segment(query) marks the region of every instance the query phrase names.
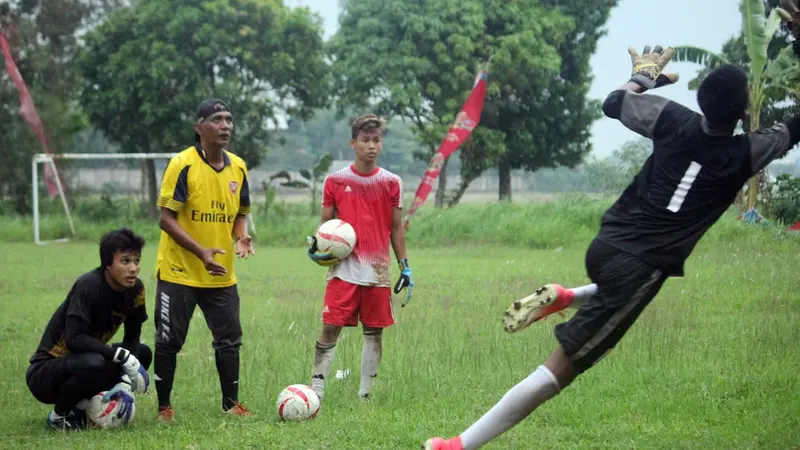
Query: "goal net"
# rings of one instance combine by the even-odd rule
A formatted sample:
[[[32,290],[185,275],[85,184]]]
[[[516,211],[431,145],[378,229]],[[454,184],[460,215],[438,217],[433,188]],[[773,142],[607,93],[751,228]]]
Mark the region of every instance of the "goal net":
[[[99,153],[95,154],[73,153],[59,154],[35,154],[32,161],[32,199],[34,243],[41,245],[51,243],[66,242],[75,237],[82,227],[90,226],[94,223],[123,223],[147,218],[148,198],[145,162],[153,161],[156,189],[160,184],[160,179],[168,160],[175,154],[167,153]],[[58,198],[48,199],[44,181],[44,166],[48,164],[54,169],[56,160],[60,177],[54,177]]]

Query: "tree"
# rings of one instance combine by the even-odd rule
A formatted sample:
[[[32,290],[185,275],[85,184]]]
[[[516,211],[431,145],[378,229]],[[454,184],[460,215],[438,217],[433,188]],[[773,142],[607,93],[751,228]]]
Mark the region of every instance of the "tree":
[[[303,179],[297,179],[291,180],[281,185],[296,188],[310,188],[311,192],[310,203],[310,213],[312,216],[318,214],[319,208],[317,197],[319,191],[319,187],[324,181],[325,177],[328,172],[333,161],[332,154],[325,154],[309,169],[304,169],[299,172]]]
[[[497,162],[500,182],[499,199],[511,199],[511,169],[535,171],[541,168],[564,166],[572,168],[581,163],[585,155],[591,151],[590,135],[592,122],[601,117],[599,101],[587,99],[592,79],[589,61],[596,48],[597,42],[606,32],[602,29],[618,0],[599,0],[592,2],[591,8],[586,8],[586,2],[577,0],[543,0],[542,4],[554,8],[571,19],[575,26],[564,29],[566,33],[563,38],[558,40],[555,72],[530,72],[531,82],[520,84],[514,91],[491,95],[487,100],[488,107],[482,120],[483,126],[505,133],[506,150]],[[500,73],[513,75],[516,65],[512,65]],[[499,34],[501,23],[497,23],[489,32]],[[497,7],[506,10],[503,1]],[[517,11],[516,14],[525,15],[528,11]],[[541,78],[547,78],[547,82],[542,82]]]
[[[234,115],[236,127],[231,150],[244,158],[250,168],[257,166],[266,153],[270,135],[269,127],[276,123],[279,114],[303,118],[311,117],[314,109],[327,104],[329,81],[323,52],[321,20],[304,8],[291,9],[274,0],[140,0],[135,7],[118,10],[86,38],[86,46],[78,62],[85,79],[81,99],[93,125],[119,144],[123,152],[175,152],[193,142],[193,111],[202,98],[219,97],[228,101]],[[155,207],[156,188],[154,165],[145,165],[151,216],[157,214]]]
[[[599,114],[599,105],[584,102],[589,83],[588,59],[596,41],[598,19],[603,23],[615,1],[605,0],[597,7],[587,8],[576,1],[535,1],[506,2],[498,0],[414,0],[369,0],[345,2],[339,30],[329,46],[334,57],[333,70],[340,82],[339,98],[343,105],[372,106],[382,114],[398,116],[412,123],[419,139],[427,150],[415,156],[426,161],[430,159],[469,92],[478,66],[492,58],[489,76],[489,88],[480,127],[473,135],[473,142],[462,155],[462,180],[476,179],[475,171],[501,164],[501,173],[509,175],[511,167],[537,168],[557,164],[577,164],[588,149],[588,126]],[[441,204],[446,183],[446,165],[440,173],[436,204]],[[481,128],[495,131],[482,139]]]
[[[771,0],[768,5],[772,7],[767,17],[764,1],[760,0],[742,0],[739,7],[742,15],[742,36],[726,43],[721,54],[693,46],[678,46],[673,60],[683,62],[693,62],[705,66],[699,77],[690,83],[690,87],[696,89],[703,75],[715,68],[728,63],[738,64],[748,71],[749,81],[749,106],[745,129],[754,131],[762,127],[762,118],[768,114],[773,121],[781,114],[779,104],[785,100],[797,99],[800,95],[800,89],[794,87],[800,79],[800,71],[792,54],[792,48],[786,44],[786,35],[785,30],[780,34],[781,14],[788,14],[775,6],[776,0]],[[765,183],[763,172],[748,181],[747,199],[743,209],[749,210],[755,207],[759,192]]]
[[[624,190],[632,181],[652,152],[652,146],[649,140],[642,138],[627,142],[613,151],[611,156],[604,158],[593,157],[586,163],[585,168],[591,185],[601,192],[618,194]]]
[[[400,119],[412,124],[417,138],[427,151],[416,153],[415,157],[427,161],[434,152],[470,89],[478,62],[486,57],[486,53],[478,48],[483,31],[484,12],[480,0],[352,0],[343,2],[339,30],[329,42],[329,51],[333,60],[332,67],[337,83],[338,107],[342,110],[349,108],[361,110],[368,108],[380,115]],[[444,168],[440,177],[440,190],[446,181]]]
[[[261,217],[265,219],[269,218],[269,213],[271,209],[276,208],[279,214],[283,213],[282,208],[276,207],[275,202],[277,194],[277,189],[272,184],[274,180],[287,180],[280,184],[284,186],[291,182],[291,177],[288,171],[280,171],[273,174],[268,177],[267,181],[262,181],[262,187],[265,197],[264,204],[261,210]]]
[[[59,153],[69,149],[74,135],[86,127],[85,117],[75,101],[74,87],[79,81],[79,74],[71,63],[79,49],[79,34],[118,5],[114,0],[0,1],[0,29],[8,39],[12,56],[31,95],[53,151]],[[0,197],[13,198],[13,209],[20,214],[30,213],[31,159],[34,154],[43,151],[41,145],[19,114],[19,94],[4,67],[0,67],[0,148],[4,150],[4,162],[0,169]]]
[[[277,144],[271,147],[266,163],[271,166],[295,169],[305,168],[313,164],[315,160],[325,154],[332,154],[336,160],[353,160],[353,152],[349,144],[352,120],[359,115],[355,110],[346,110],[341,118],[334,107],[317,111],[313,117],[307,120],[289,119],[287,128],[275,133]],[[380,158],[381,166],[397,173],[407,173],[414,164],[411,157],[418,145],[409,125],[399,120],[388,121],[384,136],[383,148]]]
[[[448,203],[449,207],[457,205],[472,182],[477,179],[487,170],[494,166],[496,161],[506,152],[505,133],[479,126],[462,146],[459,152],[461,163],[461,181],[458,188]]]

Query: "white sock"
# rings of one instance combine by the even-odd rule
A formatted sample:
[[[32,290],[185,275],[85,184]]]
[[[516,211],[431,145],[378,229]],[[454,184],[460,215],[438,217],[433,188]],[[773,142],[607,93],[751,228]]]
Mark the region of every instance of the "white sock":
[[[570,289],[574,294],[576,300],[580,299],[582,300],[592,296],[596,294],[598,289],[597,284],[591,284]]]
[[[54,410],[50,413],[50,419],[57,420],[62,418],[65,417],[59,414]]]
[[[574,296],[573,300],[569,306],[570,308],[577,309],[581,307],[589,298],[596,294],[598,289],[596,284],[591,284],[569,289],[573,292]]]
[[[335,343],[321,343],[317,340],[315,347],[315,354],[313,371],[312,376],[312,388],[321,400],[324,394],[325,382],[327,378],[334,359],[335,349]]]
[[[382,354],[382,330],[368,330],[364,332],[364,341],[361,359],[361,381],[359,393],[358,395],[362,397],[371,393],[381,360]]]
[[[530,375],[515,386],[504,395],[499,402],[470,427],[460,435],[464,450],[474,450],[486,444],[524,419],[540,405],[559,393],[560,389],[556,378],[549,369],[542,365]]]

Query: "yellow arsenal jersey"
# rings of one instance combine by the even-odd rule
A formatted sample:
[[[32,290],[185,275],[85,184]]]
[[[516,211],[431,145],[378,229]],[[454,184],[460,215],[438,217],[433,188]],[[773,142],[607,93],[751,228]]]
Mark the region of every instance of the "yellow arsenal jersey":
[[[233,227],[236,216],[249,214],[250,205],[247,169],[243,159],[231,153],[224,151],[224,168],[218,172],[208,163],[202,150],[192,146],[172,158],[164,173],[157,205],[177,212],[178,224],[202,247],[223,249],[227,253],[215,255],[215,260],[227,268],[227,273],[222,276],[210,276],[199,258],[173,240],[166,232],[162,230],[157,255],[156,274],[161,280],[196,287],[226,287],[235,285]]]

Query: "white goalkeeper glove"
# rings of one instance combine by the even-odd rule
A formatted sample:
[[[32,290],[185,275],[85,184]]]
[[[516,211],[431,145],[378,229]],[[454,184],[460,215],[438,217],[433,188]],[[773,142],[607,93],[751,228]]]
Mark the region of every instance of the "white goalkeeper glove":
[[[120,364],[125,375],[130,379],[131,389],[136,393],[146,393],[150,381],[148,373],[135,356],[125,349],[121,347],[118,347],[113,358],[113,362]]]

